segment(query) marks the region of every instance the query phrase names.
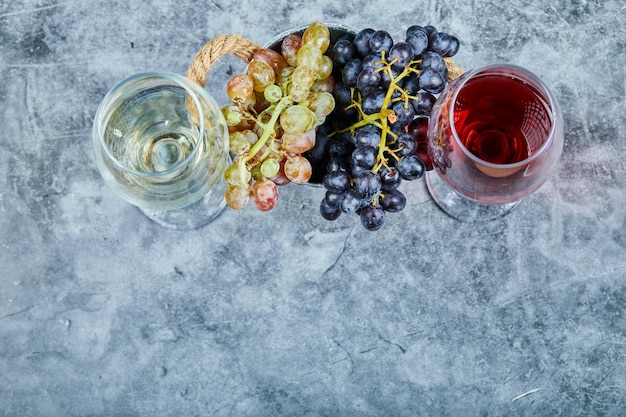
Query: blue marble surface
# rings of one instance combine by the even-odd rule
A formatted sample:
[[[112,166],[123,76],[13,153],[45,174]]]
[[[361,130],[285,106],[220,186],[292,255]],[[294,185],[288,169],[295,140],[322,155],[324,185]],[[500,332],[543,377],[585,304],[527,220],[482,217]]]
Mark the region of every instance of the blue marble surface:
[[[430,0],[400,3],[273,0],[254,2],[167,0],[82,1],[14,0],[0,3],[0,352],[0,416],[626,416],[626,58],[626,8],[622,0]],[[92,160],[91,133],[94,111],[106,92],[123,77],[150,69],[184,73],[198,49],[219,33],[240,33],[263,45],[285,30],[316,20],[387,30],[398,40],[410,24],[432,24],[463,39],[456,61],[466,69],[494,62],[511,62],[532,70],[556,91],[565,117],[566,143],[556,175],[504,220],[478,225],[460,223],[444,215],[431,200],[422,180],[407,185],[408,206],[375,233],[365,231],[354,216],[327,222],[317,212],[323,189],[301,186],[283,187],[277,209],[265,214],[251,207],[240,212],[228,211],[204,229],[182,232],[161,228],[116,195],[104,183]],[[210,72],[207,90],[224,103],[223,84],[229,75],[244,68],[243,62],[227,57]]]

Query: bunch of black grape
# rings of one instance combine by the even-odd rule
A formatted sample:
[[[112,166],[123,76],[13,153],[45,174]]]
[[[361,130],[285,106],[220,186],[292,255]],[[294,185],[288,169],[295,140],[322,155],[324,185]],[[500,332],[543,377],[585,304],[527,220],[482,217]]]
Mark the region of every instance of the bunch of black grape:
[[[383,226],[386,214],[400,211],[406,206],[406,197],[398,188],[402,181],[420,179],[427,168],[426,131],[429,115],[437,95],[443,90],[450,75],[445,58],[455,55],[459,48],[459,40],[455,36],[440,32],[433,26],[412,26],[407,29],[405,41],[394,42],[390,34],[382,30],[364,29],[354,36],[344,36],[336,41],[332,49],[335,81],[334,93],[336,108],[317,130],[316,146],[305,155],[311,161],[313,168],[313,179],[322,182],[327,191],[320,205],[321,216],[329,220],[335,220],[343,213],[357,213],[367,230],[378,230]]]

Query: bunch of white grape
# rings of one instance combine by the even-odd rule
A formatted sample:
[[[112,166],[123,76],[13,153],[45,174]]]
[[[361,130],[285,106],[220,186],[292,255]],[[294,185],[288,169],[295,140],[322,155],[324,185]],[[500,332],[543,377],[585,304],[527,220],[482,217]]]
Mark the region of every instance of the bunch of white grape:
[[[230,151],[233,156],[233,163],[226,170],[224,176],[227,186],[225,197],[228,206],[234,209],[244,209],[251,198],[261,211],[271,210],[278,202],[278,187],[291,182],[301,184],[308,182],[312,173],[311,163],[301,154],[315,147],[316,127],[322,124],[335,107],[335,101],[332,93],[334,84],[332,59],[325,54],[330,44],[330,33],[328,27],[322,23],[316,22],[309,25],[302,34],[292,34],[285,37],[281,43],[280,52],[267,48],[261,48],[256,51],[244,74],[233,75],[227,83],[226,92],[233,103],[221,108],[229,127]]]

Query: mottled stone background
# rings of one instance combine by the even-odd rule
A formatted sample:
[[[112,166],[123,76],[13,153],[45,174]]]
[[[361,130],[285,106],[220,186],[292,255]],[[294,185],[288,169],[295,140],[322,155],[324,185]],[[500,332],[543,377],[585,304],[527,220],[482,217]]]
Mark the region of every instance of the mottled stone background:
[[[395,2],[268,0],[264,2],[164,0],[82,1],[4,0],[0,12],[0,416],[626,416],[626,78],[626,9],[622,0],[455,0]],[[289,28],[316,20],[386,30],[399,39],[410,24],[432,24],[463,39],[457,62],[467,69],[491,62],[511,62],[530,68],[554,89],[563,109],[567,134],[563,158],[555,176],[505,220],[476,226],[457,222],[437,210],[421,181],[405,184],[409,205],[375,233],[365,231],[354,216],[328,223],[318,215],[320,188],[292,186],[282,189],[279,206],[271,213],[228,211],[207,228],[183,233],[161,228],[116,195],[103,182],[92,160],[91,129],[96,107],[107,91],[122,78],[148,69],[184,73],[199,47],[219,33],[240,33],[262,44]],[[231,73],[243,70],[243,63],[230,56],[210,72],[208,90],[223,103],[223,83]]]

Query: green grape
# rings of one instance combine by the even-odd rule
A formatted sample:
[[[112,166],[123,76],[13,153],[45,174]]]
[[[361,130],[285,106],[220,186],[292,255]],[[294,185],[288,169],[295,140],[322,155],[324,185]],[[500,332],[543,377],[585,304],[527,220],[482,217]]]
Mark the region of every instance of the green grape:
[[[317,122],[317,118],[314,112],[304,105],[294,105],[288,108],[280,115],[280,124],[286,134],[295,134],[304,132],[315,128]]]
[[[228,185],[225,192],[225,201],[229,207],[236,210],[240,210],[246,207],[250,198],[250,190],[245,187]]]
[[[313,85],[316,79],[316,74],[311,68],[304,66],[299,66],[294,69],[292,75],[292,85],[297,89],[301,89],[309,91]]]
[[[296,184],[303,184],[307,182],[310,178],[312,174],[312,167],[309,161],[303,156],[297,155],[297,156],[288,158],[285,162],[284,167],[284,171],[287,178],[292,182]]]
[[[274,71],[272,67],[267,63],[263,61],[257,60],[252,60],[248,65],[247,73],[253,81],[254,90],[259,92],[263,92],[267,86],[274,84],[276,76]]]
[[[251,145],[249,140],[247,136],[244,132],[240,131],[236,131],[229,134],[229,147],[230,151],[236,154],[242,154],[250,149]]]
[[[335,106],[335,102],[334,98],[332,94],[327,92],[322,92],[318,93],[315,93],[309,97],[309,102],[308,107],[315,113],[318,118],[326,117],[334,110]]]
[[[243,116],[238,106],[234,105],[223,106],[221,110],[228,126],[235,126],[239,124],[243,120]]]
[[[281,72],[276,81],[278,85],[283,86],[287,84],[291,79],[291,77],[295,68],[290,66],[285,68],[284,68]]]
[[[243,102],[250,99],[254,96],[253,80],[249,75],[245,74],[237,74],[232,77],[228,80],[226,87],[226,91],[229,98],[234,102]]]
[[[296,57],[297,67],[303,66],[311,69],[316,72],[318,72],[321,65],[322,67],[322,53],[318,47],[312,44],[304,44],[299,50]]]
[[[311,44],[315,46],[323,53],[325,53],[329,46],[330,42],[330,32],[328,28],[325,24],[319,22],[315,22],[310,24],[304,32],[302,36],[302,45]]]
[[[248,184],[251,179],[251,174],[246,170],[241,170],[238,164],[232,164],[224,171],[224,180],[228,185],[240,187],[244,187]]]
[[[328,78],[320,79],[316,80],[311,88],[311,92],[315,93],[318,92],[327,92],[332,93],[334,89],[335,81],[333,77],[326,77]]]
[[[315,145],[316,136],[315,129],[312,129],[301,133],[293,134],[284,133],[281,138],[282,144],[282,148],[287,152],[291,154],[300,154],[309,150],[313,148]]]
[[[273,158],[269,158],[262,162],[260,169],[261,171],[262,176],[266,178],[270,178],[276,175],[278,172],[280,168],[280,163]]]
[[[329,56],[325,55],[323,55],[320,62],[320,66],[318,68],[316,72],[318,79],[325,79],[329,77],[332,73],[333,69],[333,64],[332,60]]]
[[[279,101],[282,97],[282,88],[277,85],[274,84],[270,85],[264,90],[263,95],[264,93],[264,98],[270,103],[274,103]]]

